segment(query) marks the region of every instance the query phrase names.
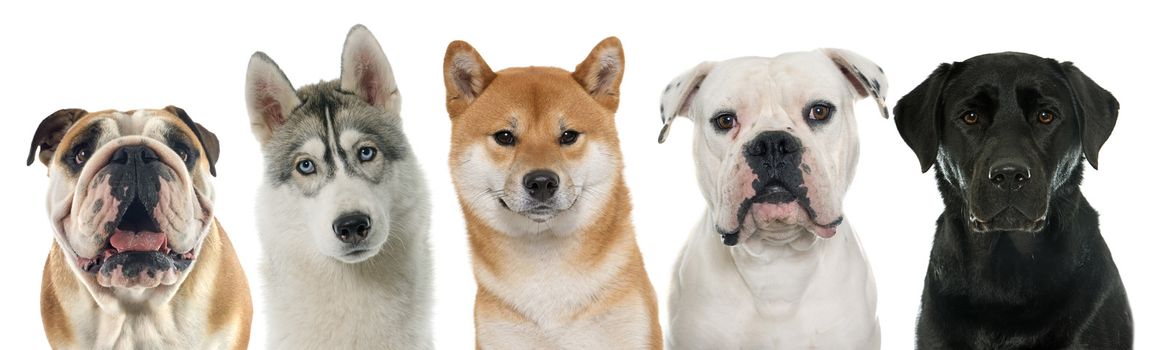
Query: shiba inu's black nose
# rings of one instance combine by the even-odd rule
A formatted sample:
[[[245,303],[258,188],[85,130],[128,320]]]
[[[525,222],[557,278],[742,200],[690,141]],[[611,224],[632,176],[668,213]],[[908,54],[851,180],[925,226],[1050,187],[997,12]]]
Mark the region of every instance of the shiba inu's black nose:
[[[359,213],[352,213],[341,216],[333,222],[333,229],[335,234],[340,241],[351,244],[361,242],[367,237],[371,224],[370,217],[365,214]]]
[[[530,196],[542,202],[546,201],[554,195],[558,187],[559,181],[558,175],[551,171],[545,170],[535,170],[525,175],[523,179],[523,184]]]

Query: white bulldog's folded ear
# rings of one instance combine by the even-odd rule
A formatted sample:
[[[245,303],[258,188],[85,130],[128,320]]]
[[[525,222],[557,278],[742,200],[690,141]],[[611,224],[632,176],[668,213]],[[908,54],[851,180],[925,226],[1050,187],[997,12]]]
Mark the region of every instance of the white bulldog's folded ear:
[[[701,63],[672,80],[665,88],[660,99],[660,111],[663,127],[658,137],[658,142],[663,143],[668,136],[670,125],[679,115],[689,117],[688,113],[691,101],[700,88],[701,83],[717,63],[708,61]]]
[[[247,108],[250,117],[252,132],[260,143],[265,144],[279,127],[283,125],[289,115],[301,102],[289,80],[275,62],[263,52],[255,52],[249,62],[246,78],[245,89]]]
[[[350,29],[345,42],[342,56],[340,86],[343,90],[353,92],[367,102],[386,111],[391,115],[398,117],[401,109],[401,99],[391,66],[379,43],[368,29],[362,25],[357,24]]]
[[[882,115],[885,119],[889,118],[888,109],[884,97],[887,91],[887,79],[882,69],[873,62],[853,52],[841,49],[828,48],[820,50],[834,62],[841,73],[861,97],[872,97],[878,105]]]

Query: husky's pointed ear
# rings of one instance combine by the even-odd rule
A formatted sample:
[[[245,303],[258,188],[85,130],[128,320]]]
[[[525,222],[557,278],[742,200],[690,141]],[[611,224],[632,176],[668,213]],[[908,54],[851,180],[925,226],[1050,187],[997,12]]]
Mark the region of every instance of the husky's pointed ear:
[[[928,78],[898,101],[895,106],[893,112],[898,131],[905,142],[915,153],[920,163],[922,172],[927,172],[935,162],[938,149],[940,121],[938,114],[946,81],[954,68],[952,64],[945,63],[940,65]]]
[[[62,109],[55,112],[43,119],[34,133],[30,148],[26,162],[26,166],[31,165],[36,158],[39,158],[40,162],[48,167],[57,147],[69,128],[78,120],[88,113],[84,109],[71,109]],[[36,151],[39,147],[39,153]]]
[[[193,121],[184,109],[170,105],[163,109],[178,117],[186,126],[192,130],[200,145],[204,151],[211,175],[216,177],[216,170],[215,166],[219,155],[219,143],[215,134],[204,127],[200,124]]]
[[[841,49],[828,48],[820,50],[832,60],[840,72],[850,84],[855,92],[862,98],[870,97],[875,100],[884,119],[889,118],[888,110],[885,98],[888,86],[886,77],[881,67],[870,60],[850,51]]]
[[[289,80],[275,62],[262,52],[255,52],[249,61],[246,79],[245,92],[247,107],[251,123],[252,133],[261,144],[265,144],[270,138],[286,121],[290,114],[301,102]]]
[[[476,98],[480,96],[496,75],[476,50],[466,42],[457,40],[450,43],[447,48],[444,60],[444,79],[446,90],[446,107],[450,117],[456,117],[466,109]]]
[[[668,136],[670,126],[674,119],[680,116],[690,117],[689,113],[690,103],[700,88],[702,82],[712,69],[716,66],[717,62],[706,61],[683,73],[671,81],[666,87],[661,95],[660,110],[663,127],[658,137],[658,142],[663,143]]]
[[[1116,122],[1120,105],[1116,98],[1109,92],[1097,84],[1070,62],[1060,63],[1062,69],[1068,80],[1072,95],[1074,107],[1079,115],[1081,131],[1083,154],[1094,169],[1098,169],[1098,152],[1102,146],[1111,134]]]
[[[392,68],[379,43],[368,29],[362,25],[357,24],[351,28],[347,36],[342,54],[341,77],[341,89],[353,92],[370,104],[389,112],[389,115],[399,116],[401,105],[401,97],[394,76]]]
[[[625,62],[623,49],[620,40],[616,37],[608,37],[596,45],[591,51],[585,60],[578,64],[572,76],[599,104],[612,111],[616,111],[619,104],[619,87],[623,77]]]

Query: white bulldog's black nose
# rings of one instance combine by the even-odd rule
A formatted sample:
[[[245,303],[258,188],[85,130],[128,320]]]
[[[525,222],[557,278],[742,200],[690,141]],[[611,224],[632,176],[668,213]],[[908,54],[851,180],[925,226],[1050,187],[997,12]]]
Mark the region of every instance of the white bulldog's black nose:
[[[1013,191],[1019,190],[1031,177],[1030,167],[1023,162],[1009,159],[998,162],[991,167],[989,171],[989,180],[996,186],[1002,190]]]
[[[119,149],[114,153],[110,161],[111,163],[122,164],[134,164],[145,165],[159,160],[160,159],[156,153],[149,147],[142,145],[135,145],[131,146],[126,146]]]
[[[772,168],[776,166],[780,163],[787,163],[794,164],[799,162],[802,145],[798,138],[788,132],[782,131],[766,131],[751,140],[744,148],[745,155],[749,163],[759,165],[763,168]]]
[[[371,220],[368,215],[361,213],[352,213],[341,216],[333,222],[333,230],[339,240],[345,243],[352,244],[361,242],[366,238],[371,227]]]
[[[534,170],[523,177],[523,185],[530,196],[539,201],[544,202],[553,196],[558,188],[559,184],[559,179],[558,175],[551,171],[547,170]]]

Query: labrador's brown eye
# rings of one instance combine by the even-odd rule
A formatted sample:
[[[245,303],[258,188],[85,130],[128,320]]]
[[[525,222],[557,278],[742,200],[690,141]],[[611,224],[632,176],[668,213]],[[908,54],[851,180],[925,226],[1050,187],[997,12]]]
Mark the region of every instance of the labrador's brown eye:
[[[715,117],[711,121],[712,123],[718,130],[723,131],[731,129],[735,126],[737,117],[732,113],[722,113]]]
[[[1050,124],[1055,118],[1055,114],[1050,111],[1044,110],[1038,113],[1038,121],[1043,124]]]
[[[970,111],[963,114],[960,118],[968,125],[976,125],[979,121],[979,115],[974,111]]]

